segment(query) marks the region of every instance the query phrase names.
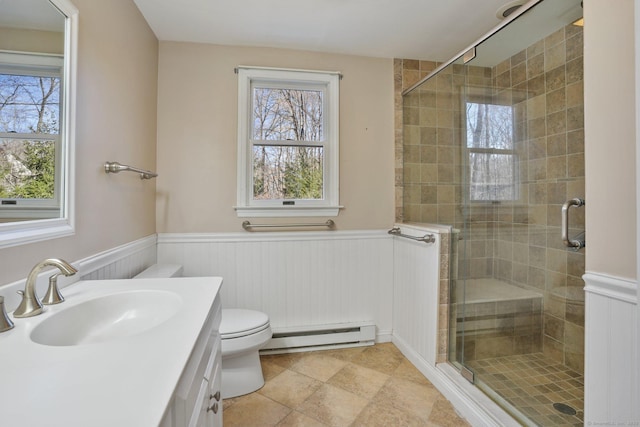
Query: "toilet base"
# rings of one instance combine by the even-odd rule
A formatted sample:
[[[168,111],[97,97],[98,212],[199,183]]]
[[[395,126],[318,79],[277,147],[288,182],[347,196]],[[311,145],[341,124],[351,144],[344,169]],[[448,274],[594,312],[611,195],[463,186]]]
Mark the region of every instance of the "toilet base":
[[[223,398],[230,398],[239,396],[253,392],[261,388],[264,384],[264,380],[258,351],[254,350],[247,353],[239,354],[235,354],[231,356],[222,356],[222,372],[221,376],[222,384],[221,390]]]

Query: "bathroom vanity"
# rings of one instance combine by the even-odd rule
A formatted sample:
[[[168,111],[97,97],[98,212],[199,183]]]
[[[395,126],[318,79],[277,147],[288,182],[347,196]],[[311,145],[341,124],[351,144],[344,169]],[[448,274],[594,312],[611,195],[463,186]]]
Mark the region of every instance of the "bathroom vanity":
[[[161,423],[161,427],[179,427],[183,426],[212,427],[222,427],[221,369],[221,344],[219,330],[221,319],[221,305],[219,296],[217,296],[205,324],[200,333],[191,354]]]
[[[221,358],[219,328],[222,313],[219,292],[222,281],[218,276],[197,278],[142,279],[80,281],[63,289],[64,303],[46,307],[44,313],[33,317],[14,319],[15,328],[0,334],[0,409],[2,425],[93,426],[154,426],[170,427],[193,426],[222,426],[222,404],[220,389]]]

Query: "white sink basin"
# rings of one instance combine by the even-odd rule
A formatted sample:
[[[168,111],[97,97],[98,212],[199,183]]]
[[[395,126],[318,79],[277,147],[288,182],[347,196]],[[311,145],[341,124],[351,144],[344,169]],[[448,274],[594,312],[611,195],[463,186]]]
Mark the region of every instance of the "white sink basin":
[[[99,343],[136,335],[149,330],[165,322],[175,315],[182,302],[181,296],[173,292],[161,290],[136,290],[121,292],[91,299],[60,311],[42,322],[33,329],[30,336],[32,341],[40,344],[52,346],[71,346],[95,343]]]

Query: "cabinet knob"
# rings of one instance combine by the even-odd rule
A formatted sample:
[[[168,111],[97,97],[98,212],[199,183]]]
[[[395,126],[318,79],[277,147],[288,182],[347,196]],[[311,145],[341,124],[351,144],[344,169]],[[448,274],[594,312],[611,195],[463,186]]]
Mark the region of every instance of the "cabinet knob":
[[[209,399],[215,399],[216,401],[220,401],[221,396],[221,392],[219,391],[216,392],[216,393],[209,396]]]
[[[212,405],[212,406],[207,408],[207,412],[212,411],[213,411],[214,414],[217,414],[219,407],[218,403],[217,402]]]

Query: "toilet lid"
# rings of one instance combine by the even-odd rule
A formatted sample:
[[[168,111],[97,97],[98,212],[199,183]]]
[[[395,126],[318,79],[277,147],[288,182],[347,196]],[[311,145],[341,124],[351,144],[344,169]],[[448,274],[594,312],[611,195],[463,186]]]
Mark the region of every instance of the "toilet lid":
[[[239,309],[223,309],[220,329],[221,339],[236,338],[252,334],[265,329],[269,326],[269,319],[266,314],[255,310]]]

